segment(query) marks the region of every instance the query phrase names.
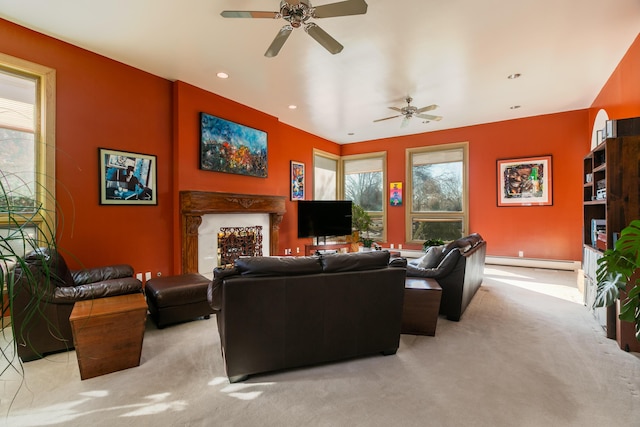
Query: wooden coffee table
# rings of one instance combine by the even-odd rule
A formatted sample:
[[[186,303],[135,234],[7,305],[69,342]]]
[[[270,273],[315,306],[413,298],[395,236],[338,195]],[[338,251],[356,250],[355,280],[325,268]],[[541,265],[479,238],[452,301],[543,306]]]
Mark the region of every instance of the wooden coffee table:
[[[436,329],[442,293],[442,289],[435,279],[406,277],[405,282],[404,301],[401,332],[405,334],[424,335],[435,336]]]
[[[82,380],[133,367],[139,366],[146,320],[147,306],[145,299],[142,293],[131,294],[76,302],[69,319],[71,324],[81,378]]]

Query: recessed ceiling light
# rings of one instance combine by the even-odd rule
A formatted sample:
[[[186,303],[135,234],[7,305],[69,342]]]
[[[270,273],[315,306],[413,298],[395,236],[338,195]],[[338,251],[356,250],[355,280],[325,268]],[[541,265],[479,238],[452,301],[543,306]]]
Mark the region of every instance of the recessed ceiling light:
[[[297,106],[293,104],[289,105],[288,108],[292,110],[297,109]]]
[[[217,75],[217,77],[222,79],[226,79],[230,76],[227,73],[223,72],[218,72]]]
[[[515,73],[510,75],[509,74],[508,79],[516,79],[522,76],[521,75],[520,73]]]
[[[514,105],[510,107],[509,108],[513,110],[514,109],[518,109],[522,107],[519,105]]]

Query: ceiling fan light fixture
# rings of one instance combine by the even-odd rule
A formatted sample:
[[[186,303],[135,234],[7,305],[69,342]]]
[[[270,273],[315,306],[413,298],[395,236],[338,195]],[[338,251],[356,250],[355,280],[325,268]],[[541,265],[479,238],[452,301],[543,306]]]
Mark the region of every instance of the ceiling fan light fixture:
[[[310,0],[281,0],[279,11],[270,12],[260,11],[244,11],[226,10],[221,12],[221,16],[225,18],[251,18],[284,19],[287,23],[276,36],[265,53],[265,57],[275,57],[279,52],[293,29],[304,26],[307,33],[332,54],[336,54],[342,51],[343,46],[322,29],[312,22],[306,22],[312,19],[366,14],[368,6],[365,0],[345,0],[313,7]]]

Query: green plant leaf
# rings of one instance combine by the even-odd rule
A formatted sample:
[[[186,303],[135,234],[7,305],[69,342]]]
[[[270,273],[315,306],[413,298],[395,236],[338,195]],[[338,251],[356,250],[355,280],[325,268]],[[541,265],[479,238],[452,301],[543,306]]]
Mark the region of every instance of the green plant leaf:
[[[619,298],[621,286],[624,287],[626,281],[620,273],[615,274],[607,274],[597,285],[596,297],[593,304],[593,308],[600,307],[606,307],[615,303]]]

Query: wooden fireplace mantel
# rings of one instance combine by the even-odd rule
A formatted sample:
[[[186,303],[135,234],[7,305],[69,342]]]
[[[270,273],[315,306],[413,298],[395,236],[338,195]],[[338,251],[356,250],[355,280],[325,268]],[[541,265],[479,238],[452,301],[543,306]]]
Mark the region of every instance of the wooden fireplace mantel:
[[[198,229],[202,222],[202,215],[209,214],[222,214],[237,213],[241,214],[254,213],[269,214],[270,255],[277,254],[279,245],[279,227],[286,211],[284,196],[253,195],[247,194],[225,193],[198,191],[180,191],[180,203],[182,238],[182,273],[198,273]]]

